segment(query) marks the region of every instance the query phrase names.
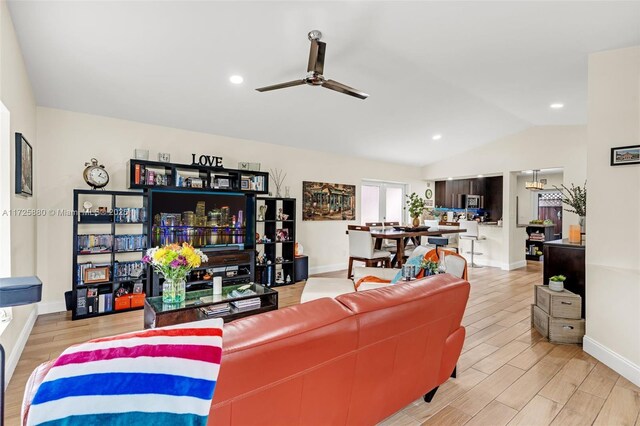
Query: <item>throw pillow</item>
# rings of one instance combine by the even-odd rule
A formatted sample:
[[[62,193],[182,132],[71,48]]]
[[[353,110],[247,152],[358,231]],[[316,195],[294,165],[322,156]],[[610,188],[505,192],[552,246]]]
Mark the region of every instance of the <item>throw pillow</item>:
[[[68,348],[60,355],[36,392],[28,415],[27,424],[66,425],[135,425],[160,424],[183,425],[206,425],[218,374],[222,351],[222,335],[223,319],[218,318],[208,320],[97,339]]]

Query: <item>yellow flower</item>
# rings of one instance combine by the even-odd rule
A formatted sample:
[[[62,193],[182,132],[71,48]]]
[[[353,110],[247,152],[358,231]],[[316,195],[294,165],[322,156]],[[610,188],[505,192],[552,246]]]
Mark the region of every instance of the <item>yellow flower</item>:
[[[157,250],[154,255],[154,260],[161,262],[168,252],[169,251],[165,248],[161,248]]]
[[[185,255],[187,254],[184,255],[189,265],[190,266],[195,268],[200,266],[201,262],[200,256],[194,252],[189,253],[191,254]]]

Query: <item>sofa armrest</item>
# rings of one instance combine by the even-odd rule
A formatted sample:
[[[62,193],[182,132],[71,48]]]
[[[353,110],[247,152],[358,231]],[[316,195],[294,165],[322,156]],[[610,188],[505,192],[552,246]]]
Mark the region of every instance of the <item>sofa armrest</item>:
[[[398,269],[385,268],[365,267],[353,267],[354,282],[356,282],[360,279],[366,276],[375,276],[382,279],[391,280],[395,277],[398,272]]]

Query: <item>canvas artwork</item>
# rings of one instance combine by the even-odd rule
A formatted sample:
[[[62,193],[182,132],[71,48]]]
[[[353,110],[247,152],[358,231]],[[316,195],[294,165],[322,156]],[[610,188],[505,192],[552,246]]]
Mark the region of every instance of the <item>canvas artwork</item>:
[[[33,163],[32,159],[33,155],[31,146],[21,133],[16,133],[16,178],[15,193],[29,196],[33,195]]]
[[[303,220],[308,221],[337,220],[355,220],[356,210],[356,189],[355,185],[329,183],[317,182],[311,182],[303,181]]]

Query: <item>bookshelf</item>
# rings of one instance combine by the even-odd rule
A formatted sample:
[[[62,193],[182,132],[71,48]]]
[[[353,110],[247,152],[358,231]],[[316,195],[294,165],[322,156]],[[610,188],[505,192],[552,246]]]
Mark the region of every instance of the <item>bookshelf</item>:
[[[144,251],[148,247],[147,194],[137,191],[108,191],[75,189],[73,193],[73,216],[72,279],[72,320],[111,314],[142,308],[147,290],[147,266],[140,262]]]
[[[259,194],[268,194],[269,174],[266,172],[241,170],[207,166],[170,163],[144,160],[130,159],[127,165],[127,181],[129,189],[140,189],[159,188],[189,190],[209,190],[219,192],[235,192]]]
[[[256,248],[255,281],[268,287],[276,287],[296,283],[295,268],[296,212],[296,198],[277,198],[257,197],[256,201],[255,228],[256,232],[260,238],[256,238]]]

